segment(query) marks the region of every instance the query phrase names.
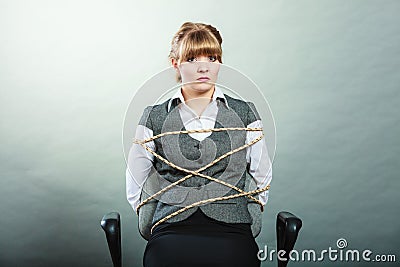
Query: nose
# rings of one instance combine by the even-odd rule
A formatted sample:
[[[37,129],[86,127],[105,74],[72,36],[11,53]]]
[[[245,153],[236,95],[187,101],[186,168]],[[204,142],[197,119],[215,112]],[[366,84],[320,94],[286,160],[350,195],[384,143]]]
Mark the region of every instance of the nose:
[[[208,72],[209,70],[209,64],[211,63],[203,61],[199,61],[198,63],[197,61],[198,67],[198,72],[203,73]]]

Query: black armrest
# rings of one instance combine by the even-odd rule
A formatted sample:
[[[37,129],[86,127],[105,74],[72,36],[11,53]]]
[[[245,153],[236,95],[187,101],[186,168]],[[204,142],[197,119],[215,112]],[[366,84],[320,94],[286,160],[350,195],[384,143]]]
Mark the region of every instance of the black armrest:
[[[277,251],[283,250],[286,252],[282,258],[286,258],[288,260],[278,260],[278,267],[286,267],[288,263],[289,259],[289,252],[293,249],[299,232],[302,226],[302,221],[296,216],[289,212],[282,211],[278,213],[276,222],[277,244]]]
[[[103,216],[101,223],[102,228],[105,232],[109,248],[113,263],[114,267],[122,267],[121,252],[121,235],[120,218],[120,214],[117,212],[110,212]]]

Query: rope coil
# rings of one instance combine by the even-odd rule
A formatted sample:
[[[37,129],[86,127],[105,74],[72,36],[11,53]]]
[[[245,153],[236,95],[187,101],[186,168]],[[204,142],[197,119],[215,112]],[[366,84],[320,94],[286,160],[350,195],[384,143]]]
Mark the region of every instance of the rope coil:
[[[260,141],[264,136],[263,134],[246,144],[230,151],[222,155],[206,165],[195,171],[192,171],[178,166],[162,157],[146,146],[146,143],[167,135],[180,134],[201,133],[210,132],[243,130],[248,131],[262,131],[262,128],[244,128],[233,127],[229,128],[196,129],[192,130],[178,131],[165,132],[149,138],[142,140],[135,139],[133,143],[141,145],[142,147],[160,160],[172,167],[181,171],[188,173],[188,175],[165,187],[152,195],[140,203],[136,209],[137,214],[139,214],[139,209],[152,199],[193,176],[199,176],[221,184],[231,188],[239,192],[238,194],[207,199],[196,202],[180,209],[163,218],[154,224],[151,229],[151,233],[156,226],[181,213],[193,207],[208,203],[245,196],[256,202],[256,203],[260,205],[261,211],[263,211],[263,206],[260,200],[252,196],[253,195],[269,190],[270,185],[267,185],[266,187],[247,192],[233,185],[212,177],[205,175],[200,172],[210,167],[223,159]]]

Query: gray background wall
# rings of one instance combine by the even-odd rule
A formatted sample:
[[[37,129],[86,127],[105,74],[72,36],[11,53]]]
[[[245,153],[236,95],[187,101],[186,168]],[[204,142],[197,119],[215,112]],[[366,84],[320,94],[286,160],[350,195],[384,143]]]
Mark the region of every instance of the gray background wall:
[[[321,250],[336,247],[337,238],[346,238],[349,249],[369,249],[376,253],[399,255],[399,138],[400,30],[400,1],[245,1],[241,2],[223,1],[208,2],[188,1],[47,1],[0,1],[0,112],[1,116],[0,245],[0,266],[111,266],[105,239],[99,225],[102,214],[115,209],[121,213],[123,230],[123,257],[125,266],[140,266],[145,244],[137,232],[137,219],[125,198],[125,164],[122,149],[122,123],[125,110],[136,90],[148,78],[168,66],[167,56],[171,37],[184,21],[200,21],[214,24],[223,35],[224,62],[237,68],[255,81],[268,99],[275,117],[277,133],[277,147],[270,200],[264,216],[263,232],[257,240],[260,247],[275,248],[274,222],[277,211],[288,210],[303,218],[304,224],[296,248]],[[334,262],[324,261],[325,266],[396,266],[388,263],[377,264]],[[322,263],[297,262],[292,266],[318,266]],[[264,262],[262,266],[276,266],[276,260],[272,263]]]

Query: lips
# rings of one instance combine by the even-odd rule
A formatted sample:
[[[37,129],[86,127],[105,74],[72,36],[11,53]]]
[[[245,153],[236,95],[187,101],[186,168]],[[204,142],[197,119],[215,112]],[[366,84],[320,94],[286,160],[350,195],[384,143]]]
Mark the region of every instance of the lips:
[[[207,77],[201,77],[197,79],[198,81],[205,82],[211,80]]]

